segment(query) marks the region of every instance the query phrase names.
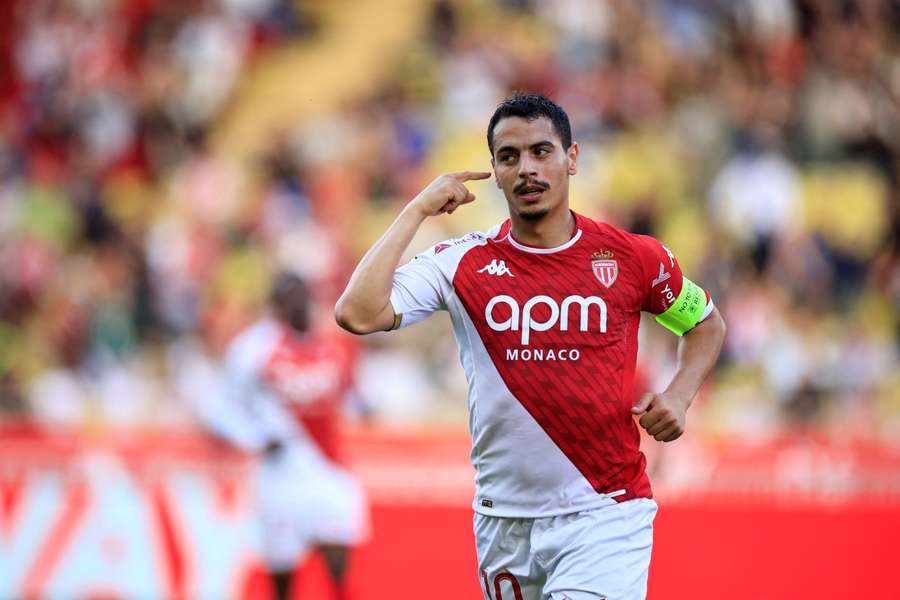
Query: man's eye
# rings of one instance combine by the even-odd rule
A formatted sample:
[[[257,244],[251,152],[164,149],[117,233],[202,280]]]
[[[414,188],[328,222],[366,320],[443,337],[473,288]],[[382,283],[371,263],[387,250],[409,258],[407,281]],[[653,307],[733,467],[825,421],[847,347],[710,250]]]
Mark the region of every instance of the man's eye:
[[[543,148],[539,148],[534,152],[539,156],[543,156],[547,154],[550,152],[548,148],[542,147]]]
[[[514,155],[504,155],[499,158],[501,163],[511,163],[514,161],[515,157]]]

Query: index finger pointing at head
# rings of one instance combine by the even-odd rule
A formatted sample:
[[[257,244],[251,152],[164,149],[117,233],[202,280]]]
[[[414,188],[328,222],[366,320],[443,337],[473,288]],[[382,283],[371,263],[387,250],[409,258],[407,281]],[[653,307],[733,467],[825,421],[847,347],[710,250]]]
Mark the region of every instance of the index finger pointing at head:
[[[477,180],[487,179],[491,176],[491,172],[481,172],[464,171],[460,172],[449,173],[451,176],[460,181]]]

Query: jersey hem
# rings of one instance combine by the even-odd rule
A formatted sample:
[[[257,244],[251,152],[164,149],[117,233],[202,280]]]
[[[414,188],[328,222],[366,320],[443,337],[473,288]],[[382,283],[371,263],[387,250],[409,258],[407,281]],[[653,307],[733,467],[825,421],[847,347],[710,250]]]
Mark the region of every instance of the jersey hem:
[[[526,510],[505,510],[493,508],[486,509],[480,505],[479,501],[482,497],[476,495],[472,504],[473,512],[485,516],[508,518],[539,518],[552,517],[576,513],[606,506],[611,506],[618,503],[638,498],[654,499],[652,492],[648,489],[645,493],[637,492],[627,487],[605,494],[599,494],[593,500],[571,506],[559,507],[555,509],[530,511]]]

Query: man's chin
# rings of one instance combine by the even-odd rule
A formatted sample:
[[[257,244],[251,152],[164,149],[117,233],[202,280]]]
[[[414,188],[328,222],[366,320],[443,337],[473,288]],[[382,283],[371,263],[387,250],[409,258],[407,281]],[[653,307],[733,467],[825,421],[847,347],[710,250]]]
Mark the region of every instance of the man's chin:
[[[540,221],[550,213],[549,209],[544,207],[535,207],[531,208],[523,208],[518,211],[518,215],[522,220],[533,222]]]

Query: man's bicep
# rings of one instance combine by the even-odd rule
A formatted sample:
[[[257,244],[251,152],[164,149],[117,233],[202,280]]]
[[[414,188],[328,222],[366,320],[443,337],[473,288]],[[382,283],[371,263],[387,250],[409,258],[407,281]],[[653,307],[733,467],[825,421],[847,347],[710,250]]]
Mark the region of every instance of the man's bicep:
[[[656,321],[677,335],[681,336],[706,318],[713,308],[711,297],[703,288],[684,275],[675,256],[667,247],[657,240],[648,236],[637,236],[639,251],[644,270],[644,285],[645,293],[642,309],[656,315]]]
[[[682,336],[708,317],[714,308],[710,295],[701,287],[686,277],[682,277],[682,283],[680,291],[673,303],[663,312],[656,315],[657,322],[677,335]]]

